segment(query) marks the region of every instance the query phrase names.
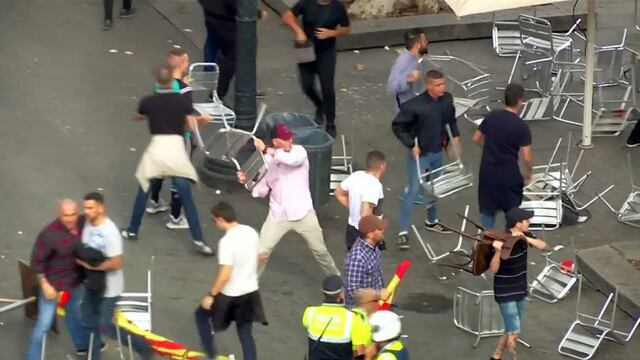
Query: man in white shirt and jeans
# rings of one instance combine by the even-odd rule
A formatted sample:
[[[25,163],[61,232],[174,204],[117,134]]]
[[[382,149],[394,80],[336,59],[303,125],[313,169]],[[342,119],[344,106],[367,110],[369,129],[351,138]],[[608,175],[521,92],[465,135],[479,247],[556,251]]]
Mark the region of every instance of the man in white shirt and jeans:
[[[124,289],[124,278],[122,268],[123,244],[119,229],[105,214],[105,201],[103,195],[97,192],[91,192],[84,197],[84,212],[87,220],[82,232],[82,243],[103,253],[106,259],[97,266],[93,266],[81,260],[75,261],[88,270],[105,272],[106,282],[106,288],[99,304],[93,304],[85,298],[82,305],[83,320],[93,335],[92,355],[90,360],[99,360],[102,346],[101,333],[116,339],[116,330],[113,320],[114,309],[118,300]],[[131,339],[133,348],[145,359],[153,358],[152,351],[148,344],[140,337],[132,335]],[[128,334],[124,332],[123,339],[126,339]]]
[[[267,324],[259,294],[258,279],[259,235],[253,228],[238,223],[236,212],[232,206],[225,202],[220,202],[211,209],[212,220],[219,229],[226,233],[218,242],[218,258],[219,266],[216,278],[210,290],[204,297],[195,312],[195,321],[203,349],[209,358],[213,359],[217,355],[214,343],[213,333],[226,330],[234,320],[243,352],[243,360],[256,360],[257,356],[255,342],[252,335],[252,322]]]
[[[373,150],[368,153],[366,159],[366,171],[357,171],[352,174],[341,182],[340,186],[335,190],[335,197],[341,204],[349,209],[349,215],[346,232],[346,242],[347,250],[350,250],[354,243],[360,235],[358,228],[358,224],[361,218],[368,215],[373,215],[382,216],[381,208],[384,195],[382,184],[380,180],[386,170],[386,157],[382,152]]]

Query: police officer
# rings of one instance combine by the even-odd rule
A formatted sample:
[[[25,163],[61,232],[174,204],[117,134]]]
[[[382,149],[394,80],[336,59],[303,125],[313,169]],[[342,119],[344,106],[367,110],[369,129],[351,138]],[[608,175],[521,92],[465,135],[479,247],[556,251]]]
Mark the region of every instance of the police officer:
[[[338,275],[331,275],[324,279],[322,286],[324,297],[324,303],[319,306],[310,306],[305,309],[302,321],[308,333],[308,360],[351,360],[355,357],[361,359],[365,358],[363,352],[367,341],[368,333],[367,326],[359,316],[344,307],[344,282]]]
[[[372,338],[378,350],[378,353],[374,360],[409,360],[409,353],[399,339],[401,334],[401,324],[400,317],[396,314],[390,311],[384,310],[373,313],[368,320],[372,330]]]

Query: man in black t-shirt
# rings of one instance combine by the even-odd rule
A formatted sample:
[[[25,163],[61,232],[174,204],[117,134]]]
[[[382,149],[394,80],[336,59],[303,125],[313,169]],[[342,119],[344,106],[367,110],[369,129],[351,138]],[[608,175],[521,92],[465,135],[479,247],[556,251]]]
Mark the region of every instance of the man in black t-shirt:
[[[524,102],[524,88],[518,84],[509,84],[505,91],[505,109],[491,112],[486,116],[473,136],[473,141],[482,146],[483,150],[479,175],[478,198],[482,225],[488,228],[494,228],[496,211],[505,212],[512,208],[520,206],[523,198],[523,187],[530,182],[532,174],[531,135],[528,125],[520,118],[518,114]],[[524,178],[520,171],[519,162],[519,154],[521,150],[524,168]]]
[[[213,251],[204,241],[197,212],[191,191],[192,183],[198,180],[196,172],[192,165],[184,145],[183,135],[188,126],[187,117],[195,112],[190,99],[171,89],[173,80],[171,70],[167,65],[159,69],[156,75],[156,79],[159,86],[154,95],[143,98],[140,102],[138,110],[138,118],[142,120],[147,117],[150,131],[152,136],[151,141],[144,153],[136,171],[136,177],[140,185],[134,204],[129,227],[121,232],[124,239],[137,240],[138,233],[145,210],[145,206],[155,182],[162,181],[162,176],[171,176],[173,183],[181,200],[190,230],[194,247],[197,251],[205,255],[213,255]]]
[[[331,136],[336,137],[335,114],[335,98],[334,81],[336,62],[336,38],[347,35],[349,31],[349,20],[346,9],[339,0],[299,0],[293,7],[282,16],[283,21],[290,27],[295,34],[295,40],[298,44],[313,43],[315,55],[315,61],[298,64],[301,86],[303,90],[316,107],[316,122],[322,123],[323,115],[326,122],[326,130]],[[315,87],[315,78],[316,74],[319,79],[322,95],[322,99],[317,93]],[[297,18],[302,16],[302,28]]]
[[[500,339],[491,359],[496,360],[502,359],[504,350],[508,349],[512,359],[516,359],[516,347],[521,330],[521,325],[526,303],[526,297],[528,293],[527,272],[527,251],[529,246],[541,250],[547,250],[547,245],[543,240],[535,238],[529,231],[529,219],[533,218],[534,212],[515,207],[507,211],[505,215],[507,223],[508,233],[513,236],[522,236],[521,240],[517,241],[510,250],[510,257],[505,260],[501,260],[502,242],[498,241],[493,241],[494,254],[490,263],[490,269],[494,274],[494,296],[503,318],[505,327],[504,334]]]

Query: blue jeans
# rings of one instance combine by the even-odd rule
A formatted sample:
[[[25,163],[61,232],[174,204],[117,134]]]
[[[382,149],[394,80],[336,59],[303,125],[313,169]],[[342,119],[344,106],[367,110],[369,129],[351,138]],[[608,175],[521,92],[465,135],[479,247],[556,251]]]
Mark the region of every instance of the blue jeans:
[[[499,302],[498,305],[504,321],[505,329],[505,334],[511,335],[514,334],[519,334],[521,331],[521,325],[526,305],[526,299],[524,298],[518,301]]]
[[[181,199],[186,218],[189,225],[192,238],[193,241],[203,241],[203,236],[196,207],[192,197],[191,186],[191,180],[181,177],[172,177],[173,186],[177,191],[178,195]],[[150,193],[150,191],[145,192],[140,186],[134,203],[132,215],[127,232],[137,234],[140,227]],[[163,181],[160,178],[151,180],[150,189]]]
[[[405,195],[401,204],[399,226],[400,232],[407,232],[411,223],[413,205],[415,197],[420,193],[420,185],[418,177],[418,173],[415,159],[409,151],[407,162],[407,185],[405,188]],[[420,156],[419,161],[421,171],[437,169],[442,166],[443,158],[442,152],[436,153],[427,153]],[[431,197],[426,197],[426,204],[427,222],[432,224],[437,222],[437,213],[436,200]]]
[[[485,228],[490,229],[494,229],[495,225],[495,219],[496,215],[495,213],[491,214],[485,213],[481,213],[480,216],[481,223]]]
[[[215,37],[211,33],[207,31],[207,35],[204,46],[203,53],[204,62],[211,63],[215,63],[218,55],[219,50],[219,46],[217,41]],[[211,71],[213,69],[204,69],[207,71]]]
[[[217,354],[215,346],[213,330],[212,326],[213,312],[212,310],[206,310],[199,305],[194,313],[195,317],[195,321],[201,342],[202,347],[209,358],[213,359]],[[238,337],[240,341],[243,353],[243,359],[248,360],[257,360],[257,354],[255,342],[252,333],[252,322],[238,324],[236,321],[236,326]]]
[[[26,356],[26,360],[40,360],[42,348],[43,338],[50,328],[56,315],[56,311],[57,299],[51,300],[46,300],[41,293],[38,298],[38,316],[31,337]],[[81,322],[80,310],[79,306],[82,293],[81,289],[77,288],[71,291],[69,301],[66,306],[65,324],[76,349],[86,349],[88,345],[86,341],[86,332]]]
[[[90,360],[100,360],[100,351],[102,343],[101,335],[105,335],[116,340],[117,336],[116,327],[113,319],[115,307],[119,297],[103,297],[99,305],[88,301],[83,301],[82,306],[82,312],[84,323],[87,328],[87,344],[89,343],[90,333],[94,333],[92,356]],[[128,336],[131,335],[131,343],[134,350],[144,359],[151,359],[153,355],[150,345],[141,337],[135,334],[131,334],[122,328],[120,332],[122,343],[128,345]]]

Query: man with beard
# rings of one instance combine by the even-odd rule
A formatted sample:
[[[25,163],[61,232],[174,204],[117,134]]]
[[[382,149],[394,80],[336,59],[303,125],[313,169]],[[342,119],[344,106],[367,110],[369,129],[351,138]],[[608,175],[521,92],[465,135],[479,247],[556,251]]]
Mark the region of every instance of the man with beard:
[[[405,49],[397,58],[392,67],[388,78],[387,87],[387,91],[394,96],[398,108],[405,102],[425,91],[425,82],[420,80],[424,77],[425,72],[421,59],[428,51],[428,37],[422,29],[416,28],[405,32],[404,39]]]

